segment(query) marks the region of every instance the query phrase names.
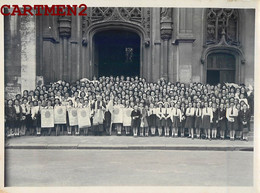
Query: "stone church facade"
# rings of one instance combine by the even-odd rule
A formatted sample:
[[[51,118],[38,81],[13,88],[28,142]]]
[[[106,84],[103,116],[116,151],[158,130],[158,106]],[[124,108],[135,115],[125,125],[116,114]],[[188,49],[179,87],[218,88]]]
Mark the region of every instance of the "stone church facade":
[[[254,60],[255,20],[255,9],[228,9],[216,8],[212,9],[200,8],[129,8],[93,7],[87,9],[87,16],[5,16],[4,22],[5,48],[5,86],[7,95],[13,93],[18,93],[26,89],[31,90],[43,80],[47,84],[61,79],[72,82],[82,78],[91,78],[109,74],[116,75],[137,75],[145,78],[149,81],[156,81],[162,77],[173,82],[179,81],[184,83],[199,82],[215,84],[219,82],[233,82],[246,85],[254,83]],[[127,74],[133,69],[133,73]]]

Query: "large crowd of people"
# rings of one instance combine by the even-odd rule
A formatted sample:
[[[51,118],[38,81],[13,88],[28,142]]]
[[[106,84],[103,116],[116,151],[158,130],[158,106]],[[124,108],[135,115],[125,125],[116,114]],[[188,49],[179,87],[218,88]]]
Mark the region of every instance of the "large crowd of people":
[[[22,94],[18,94],[12,99],[5,99],[5,125],[6,137],[30,135],[52,135],[53,131],[56,135],[89,135],[90,131],[96,135],[103,135],[105,132],[108,136],[115,132],[118,135],[130,135],[135,137],[140,136],[145,137],[149,136],[182,137],[205,139],[213,139],[248,140],[247,136],[250,129],[250,120],[253,113],[254,101],[252,88],[249,88],[244,85],[228,84],[221,84],[213,85],[198,83],[194,83],[186,84],[178,82],[174,83],[161,79],[156,82],[147,82],[144,78],[136,77],[109,77],[92,78],[94,80],[83,79],[79,80],[72,84],[65,81],[59,81],[51,83],[47,85],[37,86],[35,90],[24,90]],[[77,125],[71,126],[68,114],[66,124],[55,124],[53,128],[43,128],[41,122],[41,113],[42,109],[52,109],[56,106],[65,106],[68,112],[72,107],[77,109],[84,108],[88,109],[86,118],[89,123],[83,127]]]

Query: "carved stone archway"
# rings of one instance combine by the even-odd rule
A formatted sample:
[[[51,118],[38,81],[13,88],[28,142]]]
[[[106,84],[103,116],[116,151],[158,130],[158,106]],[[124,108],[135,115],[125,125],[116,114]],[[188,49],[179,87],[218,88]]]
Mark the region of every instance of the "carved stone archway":
[[[84,48],[83,51],[83,56],[82,77],[86,77],[91,78],[95,75],[94,70],[94,59],[93,38],[95,34],[102,31],[111,30],[124,30],[133,32],[139,35],[140,37],[140,77],[149,78],[148,69],[148,59],[147,61],[148,54],[147,49],[150,45],[150,8],[90,8],[89,12],[87,17],[83,18],[83,29],[82,33],[83,37],[82,44]]]
[[[225,53],[233,55],[236,59],[236,72],[235,79],[236,83],[243,83],[244,81],[244,71],[245,58],[242,50],[236,46],[232,46],[227,43],[225,39],[225,35],[224,32],[221,41],[216,45],[212,45],[205,48],[202,54],[201,61],[201,62],[203,65],[203,74],[204,74],[203,78],[203,82],[206,82],[207,76],[206,78],[207,70],[207,59],[210,54],[217,53]]]
[[[246,63],[243,51],[242,52],[242,47],[239,40],[239,30],[240,32],[239,23],[241,15],[239,11],[235,9],[215,8],[210,9],[204,9],[203,16],[205,25],[204,26],[204,46],[201,58],[201,64],[203,65],[202,70],[202,81],[206,84],[207,76],[207,59],[210,54],[218,53],[229,54],[233,55],[236,60],[236,66],[235,83],[244,83],[245,79],[245,63]],[[230,28],[230,23],[233,22],[233,32]]]

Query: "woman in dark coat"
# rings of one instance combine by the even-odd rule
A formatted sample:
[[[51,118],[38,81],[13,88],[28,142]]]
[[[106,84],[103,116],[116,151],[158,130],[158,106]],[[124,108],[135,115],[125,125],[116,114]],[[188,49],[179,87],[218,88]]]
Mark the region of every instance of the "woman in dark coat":
[[[111,135],[111,116],[112,116],[111,112],[113,112],[113,100],[111,99],[112,100],[107,100],[106,103],[106,110],[104,114],[104,127],[106,131],[107,136],[108,135]]]
[[[224,105],[222,102],[220,105],[218,116],[218,126],[220,129],[220,138],[223,139],[225,138],[225,132],[227,128],[226,112],[225,108],[224,110]]]
[[[5,109],[5,114],[7,130],[7,137],[10,137],[14,135],[13,132],[14,127],[15,129],[15,125],[16,113],[15,109],[13,105],[13,101],[10,99],[9,101],[8,99],[7,105]]]
[[[212,133],[212,139],[216,139],[217,135],[218,119],[218,114],[219,112],[216,106],[216,103],[213,103],[212,112],[213,116],[211,125]]]
[[[245,105],[244,103],[243,108],[239,113],[239,123],[242,129],[242,139],[248,141],[248,134],[250,125],[251,113],[246,104]]]
[[[140,128],[141,118],[141,113],[139,109],[138,111],[138,106],[136,105],[135,104],[134,109],[131,114],[132,122],[133,133],[134,137],[137,137],[137,133],[139,126]]]

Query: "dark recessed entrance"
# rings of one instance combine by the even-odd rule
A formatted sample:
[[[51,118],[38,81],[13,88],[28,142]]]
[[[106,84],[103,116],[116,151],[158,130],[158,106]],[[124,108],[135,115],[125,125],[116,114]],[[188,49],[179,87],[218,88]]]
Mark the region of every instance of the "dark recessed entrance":
[[[235,76],[236,70],[236,59],[234,55],[226,53],[212,53],[214,54],[210,54],[207,59],[207,83],[214,85],[218,84],[219,83],[234,83],[236,80]]]
[[[133,32],[126,31],[122,30],[111,30],[99,32],[94,35],[94,76],[108,76],[112,75],[115,76],[119,75],[132,76],[140,76],[140,39],[139,35]]]

